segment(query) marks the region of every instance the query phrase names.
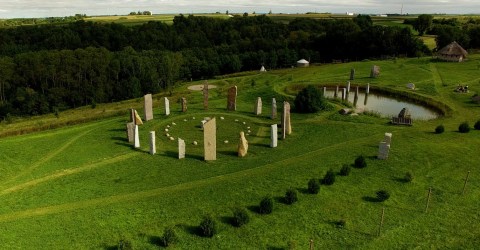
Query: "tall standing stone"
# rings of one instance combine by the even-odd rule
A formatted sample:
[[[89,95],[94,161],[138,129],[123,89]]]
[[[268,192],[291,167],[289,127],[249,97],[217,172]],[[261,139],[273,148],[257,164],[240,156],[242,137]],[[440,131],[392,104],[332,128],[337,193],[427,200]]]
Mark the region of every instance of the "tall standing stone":
[[[166,116],[170,115],[170,110],[169,99],[166,97],[164,97],[164,103],[165,111],[165,115],[168,115]]]
[[[323,87],[323,96],[326,97],[327,89],[326,87]]]
[[[143,123],[143,122],[140,116],[139,116],[137,111],[135,109],[134,111],[135,121],[135,125],[142,125]]]
[[[150,94],[146,94],[144,97],[144,117],[145,121],[148,121],[153,119],[153,112],[152,95]]]
[[[270,147],[274,148],[277,147],[278,141],[278,128],[277,124],[272,124],[271,127],[271,136],[270,136],[271,138]]]
[[[136,123],[135,122],[135,109],[130,109],[130,122]]]
[[[254,114],[257,115],[261,115],[262,111],[262,102],[261,97],[257,97],[255,104],[254,110]]]
[[[181,100],[182,112],[186,112],[187,110],[187,101],[185,97],[182,97]]]
[[[245,135],[243,131],[241,131],[240,134],[238,149],[238,156],[240,157],[245,157],[248,151],[248,142],[245,137]]]
[[[374,65],[373,67],[372,65],[370,77],[373,78],[375,78],[379,76],[380,72],[380,67],[376,65]]]
[[[352,68],[350,72],[350,80],[354,80],[355,76],[355,69]]]
[[[350,90],[351,84],[349,80],[347,83],[347,93],[350,93]]]
[[[390,146],[387,142],[380,142],[379,146],[378,159],[386,160],[387,159],[389,154]]]
[[[205,161],[216,160],[216,120],[217,119],[213,118],[212,119],[206,122],[203,127],[204,127],[204,159]]]
[[[179,138],[178,139],[178,159],[184,159],[185,157],[185,141]]]
[[[228,89],[227,104],[227,110],[231,111],[235,111],[236,110],[236,106],[237,90],[237,86],[233,86]]]
[[[156,146],[155,131],[150,131],[150,154],[152,155],[156,154]]]
[[[356,107],[357,105],[359,94],[359,88],[357,85],[356,90],[354,95],[354,99],[353,106]]]
[[[134,148],[138,148],[140,147],[139,132],[138,125],[135,125],[134,134]]]
[[[135,130],[135,124],[134,122],[130,122],[126,124],[127,132],[127,136],[129,144],[130,143],[134,142]]]
[[[205,81],[203,88],[203,94],[204,100],[203,105],[204,103],[204,109],[207,110],[208,110],[208,103],[209,95],[208,91],[209,93],[208,81]]]
[[[277,108],[276,99],[274,98],[272,98],[272,105],[271,110],[272,108],[271,113],[271,119],[276,119],[277,115]]]
[[[291,134],[292,128],[291,130],[290,113],[290,105],[288,102],[284,101],[283,105],[282,122],[282,139],[285,139],[287,134],[288,135]]]
[[[387,143],[389,145],[391,144],[392,138],[392,133],[385,133],[384,138],[384,140],[383,141]]]
[[[368,96],[370,89],[370,85],[368,82],[366,89],[366,93]]]
[[[346,88],[342,88],[342,101],[345,101],[346,97]]]
[[[339,86],[337,85],[335,89],[334,98],[338,98]]]

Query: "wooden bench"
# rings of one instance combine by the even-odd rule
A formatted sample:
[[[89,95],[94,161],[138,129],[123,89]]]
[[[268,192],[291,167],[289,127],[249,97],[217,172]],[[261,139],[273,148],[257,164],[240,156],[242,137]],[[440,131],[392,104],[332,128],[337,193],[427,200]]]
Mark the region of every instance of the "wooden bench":
[[[392,116],[391,122],[392,124],[397,125],[405,125],[412,126],[413,124],[413,120],[410,118],[393,117]]]

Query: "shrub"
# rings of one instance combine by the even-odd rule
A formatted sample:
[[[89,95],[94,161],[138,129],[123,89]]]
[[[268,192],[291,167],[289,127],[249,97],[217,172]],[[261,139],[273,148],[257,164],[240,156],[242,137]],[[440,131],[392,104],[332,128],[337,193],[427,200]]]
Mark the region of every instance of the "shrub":
[[[133,249],[132,245],[130,241],[125,239],[121,239],[118,243],[117,248],[119,250],[129,250]]]
[[[292,204],[298,201],[298,194],[297,190],[291,188],[287,190],[285,196],[285,200],[286,204]]]
[[[236,208],[233,212],[233,225],[236,227],[240,227],[248,223],[250,219],[249,216],[247,212],[244,208]]]
[[[365,168],[367,165],[365,157],[362,155],[358,156],[355,160],[354,165],[356,168]]]
[[[474,125],[474,129],[476,130],[480,130],[480,120],[478,120]]]
[[[464,122],[460,124],[458,129],[460,133],[467,133],[471,130],[470,129],[468,122]]]
[[[413,174],[410,172],[408,172],[406,173],[404,178],[405,182],[411,182],[413,179]]]
[[[335,175],[333,170],[331,169],[329,170],[328,170],[323,179],[322,182],[325,185],[332,185],[335,181]]]
[[[160,238],[162,246],[167,247],[170,245],[174,244],[178,239],[177,235],[175,231],[174,227],[169,227],[165,229],[163,234],[161,238]]]
[[[206,237],[212,237],[216,232],[216,223],[212,216],[210,215],[206,215],[202,220],[199,226],[201,234]]]
[[[340,175],[343,176],[348,176],[351,170],[350,166],[348,164],[344,164],[341,169],[340,171]]]
[[[260,203],[259,212],[261,214],[270,214],[273,210],[273,198],[269,197],[271,196],[267,196],[263,198]]]
[[[311,194],[315,194],[319,193],[320,189],[320,181],[317,179],[313,178],[309,180],[308,185],[308,192]]]
[[[440,125],[435,128],[435,132],[436,134],[440,134],[444,132],[445,129],[443,125]]]
[[[376,192],[376,196],[378,201],[381,202],[385,201],[386,200],[390,197],[390,193],[389,195],[388,191],[384,190],[380,190]]]
[[[345,219],[341,219],[335,222],[335,226],[341,228],[345,228],[346,224],[346,220]]]
[[[300,113],[314,113],[324,109],[329,105],[326,100],[322,94],[319,89],[312,85],[308,85],[308,86],[300,91],[297,95],[294,101],[295,106],[295,110]]]

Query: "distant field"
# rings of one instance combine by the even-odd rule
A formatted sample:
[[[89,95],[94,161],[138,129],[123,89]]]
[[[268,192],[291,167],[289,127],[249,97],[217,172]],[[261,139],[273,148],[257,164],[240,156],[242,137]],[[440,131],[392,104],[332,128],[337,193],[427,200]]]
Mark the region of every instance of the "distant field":
[[[168,24],[173,24],[173,18],[177,15],[181,14],[159,14],[157,15],[150,15],[152,16],[144,15],[136,15],[114,16],[94,16],[83,19],[87,21],[100,22],[110,22],[123,24],[128,25],[138,25],[146,22],[153,21],[159,21],[164,22]],[[228,15],[222,14],[195,14],[195,16],[202,16],[218,18],[228,18]],[[189,14],[184,14],[187,15]]]

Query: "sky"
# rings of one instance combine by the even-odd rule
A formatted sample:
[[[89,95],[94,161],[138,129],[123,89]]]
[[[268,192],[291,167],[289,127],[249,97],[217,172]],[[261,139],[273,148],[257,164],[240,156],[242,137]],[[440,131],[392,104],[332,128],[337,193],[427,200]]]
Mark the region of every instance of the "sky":
[[[17,0],[0,0],[0,18],[48,17],[71,16],[77,14],[85,14],[89,16],[98,15],[125,15],[133,11],[139,11],[149,10],[155,14],[170,13],[181,13],[185,14],[196,13],[209,13],[220,12],[224,14],[227,10],[231,13],[242,13],[246,12],[267,13],[271,11],[275,13],[294,13],[317,12],[344,13],[349,12],[365,14],[401,13],[403,4],[403,14],[431,14],[435,13],[458,14],[480,14],[480,0],[351,0],[246,0],[242,1],[238,0],[137,0]]]

